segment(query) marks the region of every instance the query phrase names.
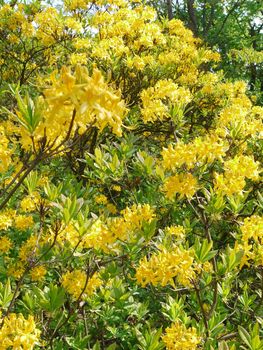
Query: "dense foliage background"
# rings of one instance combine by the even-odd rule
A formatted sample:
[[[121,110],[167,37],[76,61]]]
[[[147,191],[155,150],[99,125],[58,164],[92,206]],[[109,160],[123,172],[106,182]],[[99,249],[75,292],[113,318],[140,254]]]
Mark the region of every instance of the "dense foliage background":
[[[0,246],[0,349],[79,349],[208,350],[263,349],[261,337],[263,300],[263,236],[261,167],[262,153],[262,27],[262,8],[259,1],[242,0],[238,1],[184,1],[66,0],[62,2],[27,1],[1,1],[0,16]]]

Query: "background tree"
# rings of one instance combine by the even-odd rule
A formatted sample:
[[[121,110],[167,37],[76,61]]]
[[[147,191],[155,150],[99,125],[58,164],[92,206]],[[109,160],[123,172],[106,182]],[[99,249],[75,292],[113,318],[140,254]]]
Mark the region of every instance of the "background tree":
[[[226,75],[233,79],[243,79],[247,81],[249,85],[251,93],[256,94],[260,102],[262,99],[262,92],[263,70],[262,66],[263,58],[262,50],[263,46],[263,38],[262,6],[261,1],[247,0],[229,0],[221,1],[207,0],[203,1],[195,0],[176,0],[172,1],[149,1],[156,9],[160,16],[171,18],[179,18],[199,37],[203,39],[209,46],[214,48],[219,51],[223,59],[217,69],[223,69]]]

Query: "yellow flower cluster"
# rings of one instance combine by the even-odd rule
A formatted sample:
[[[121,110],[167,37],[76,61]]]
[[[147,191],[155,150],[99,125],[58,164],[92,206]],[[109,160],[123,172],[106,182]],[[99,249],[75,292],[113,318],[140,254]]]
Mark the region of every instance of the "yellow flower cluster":
[[[144,222],[150,223],[154,219],[155,215],[153,209],[147,204],[142,205],[140,204],[127,208],[121,211],[121,217],[110,217],[103,221],[102,217],[93,222],[83,236],[79,234],[77,222],[73,221],[68,224],[67,226],[62,229],[57,238],[57,242],[61,244],[68,242],[73,247],[78,244],[79,249],[88,248],[92,248],[105,251],[105,252],[114,251],[114,249],[118,249],[119,241],[131,241],[135,239],[137,232],[141,229]],[[51,232],[50,235],[47,239],[53,241],[54,236]],[[106,197],[100,197],[99,203],[103,198],[103,204]],[[106,208],[108,208],[107,204]]]
[[[79,64],[84,65],[87,63],[87,55],[84,53],[73,53],[72,55],[71,53],[70,60],[70,64],[73,66],[75,66]]]
[[[20,230],[25,230],[33,226],[34,222],[32,216],[18,215],[14,217],[15,225],[16,228]]]
[[[19,261],[20,262],[13,262],[13,261],[8,263],[7,274],[12,277],[16,279],[22,278],[21,277],[25,271],[25,265],[24,263]]]
[[[77,66],[74,75],[69,68],[63,67],[59,75],[53,74],[50,78],[50,86],[44,90],[44,99],[39,98],[39,103],[43,105],[42,118],[33,133],[36,145],[46,134],[47,139],[51,141],[57,141],[56,145],[67,135],[72,123],[72,132],[78,131],[80,133],[84,133],[89,126],[95,126],[101,131],[107,126],[111,127],[114,133],[120,136],[121,132],[122,120],[127,110],[118,92],[116,92],[104,82],[103,76],[99,70],[95,69],[90,77],[88,71],[85,67]],[[23,146],[27,148],[32,145],[31,136],[25,129],[21,128],[17,130],[22,136],[21,142]]]
[[[241,234],[242,232],[241,241],[238,245],[237,243],[235,247],[236,251],[241,250],[244,252],[241,263],[240,268],[244,265],[250,265],[250,261],[254,261],[255,264],[259,266],[263,265],[263,247],[262,243],[263,237],[263,217],[258,216],[254,214],[253,216],[246,218],[243,223],[241,227]]]
[[[46,268],[43,266],[37,266],[33,268],[30,272],[30,274],[32,281],[42,281],[44,278],[47,272]]]
[[[12,242],[9,237],[4,236],[0,238],[0,252],[4,253],[8,253],[9,251],[12,247]]]
[[[179,239],[183,240],[185,237],[186,231],[185,233],[185,228],[183,226],[179,225],[178,226],[174,226],[166,227],[166,229],[165,230],[168,235],[171,235],[177,238],[178,239]]]
[[[245,94],[244,92],[240,97],[236,97],[230,105],[223,109],[218,118],[217,123],[217,127],[216,132],[220,135],[225,136],[230,135],[235,138],[239,138],[242,139],[251,136],[257,138],[262,138],[263,134],[263,126],[262,122],[263,118],[263,108],[258,106],[251,107],[251,102]]]
[[[22,244],[19,250],[19,257],[21,261],[26,262],[29,258],[33,257],[34,252],[35,253],[38,253],[39,249],[38,244],[40,243],[35,235],[32,235]]]
[[[174,170],[185,165],[190,171],[194,166],[208,163],[211,163],[217,159],[222,160],[228,148],[227,142],[214,134],[210,134],[204,137],[198,137],[193,140],[193,142],[186,144],[179,142],[174,145],[173,144],[169,144],[168,148],[164,148],[161,154],[163,158],[162,165],[164,169],[168,169]]]
[[[128,207],[121,211],[122,216],[119,217],[109,218],[105,225],[102,221],[98,220],[92,225],[90,232],[84,237],[83,242],[83,246],[86,248],[94,247],[105,251],[109,251],[109,249],[117,249],[118,245],[118,240],[130,242],[136,238],[136,234],[138,230],[140,230],[144,222],[150,223],[154,218],[155,216],[153,209],[147,204],[141,205],[142,204],[135,205],[135,203],[132,207]]]
[[[77,300],[80,296],[82,292],[83,293],[81,297],[83,299],[87,298],[87,297],[92,295],[97,288],[103,283],[96,272],[92,277],[87,280],[87,276],[85,272],[81,270],[75,270],[71,272],[69,271],[62,275],[61,283],[68,293],[72,295],[73,299]]]
[[[132,207],[128,207],[121,211],[122,217],[110,218],[107,223],[108,225],[110,235],[116,240],[126,241],[131,242],[137,238],[137,232],[141,229],[144,222],[150,223],[154,218],[155,216],[153,209],[147,204],[141,205],[142,204],[135,205],[135,203]]]
[[[252,156],[238,155],[233,158],[224,162],[224,174],[215,173],[215,179],[214,184],[215,190],[219,193],[224,195],[231,196],[237,193],[241,194],[246,184],[245,178],[255,181],[259,180],[259,162],[255,162],[254,158]]]
[[[193,350],[197,349],[201,341],[201,337],[198,336],[196,328],[192,327],[191,328],[187,328],[182,322],[178,321],[171,325],[171,327],[166,328],[165,332],[166,332],[162,339],[165,345],[167,350]]]
[[[108,252],[111,246],[115,243],[116,239],[109,231],[108,226],[103,222],[99,219],[95,221],[95,222],[91,227],[87,233],[83,238],[82,246],[85,248],[93,248],[107,252]]]
[[[43,11],[39,13],[36,14],[34,20],[37,25],[36,37],[45,45],[50,45],[55,43],[56,42],[56,38],[58,37],[62,34],[63,30],[63,23],[61,18],[60,18],[58,10],[55,10],[57,9],[53,7],[49,7],[44,9],[43,10]]]
[[[186,28],[181,20],[175,19],[171,19],[173,20],[169,21],[167,27],[168,25],[169,32],[171,35],[175,35],[182,38],[187,38],[186,42],[194,42],[194,39],[192,31]]]
[[[123,53],[138,52],[153,48],[155,44],[161,45],[165,43],[165,37],[162,32],[161,28],[157,23],[153,23],[156,18],[156,13],[154,9],[150,7],[141,5],[142,6],[136,6],[132,9],[129,5],[127,1],[124,8],[116,8],[110,13],[105,12],[103,9],[101,11],[97,11],[93,18],[91,23],[94,28],[98,29],[101,39],[93,53],[95,58],[101,49],[100,57],[104,53],[104,57],[110,58],[109,54],[118,56],[119,52],[117,45],[108,45],[111,43],[118,41]]]
[[[89,0],[65,0],[64,3],[67,10],[69,10],[73,11],[79,9],[86,9],[90,2]]]
[[[195,193],[198,189],[198,183],[196,178],[190,173],[179,173],[181,174],[176,174],[167,178],[166,179],[163,186],[163,190],[165,193],[167,198],[171,200],[178,192],[179,196],[180,194],[179,199],[183,198],[184,196],[188,198],[192,198]]]
[[[0,230],[6,230],[10,227],[11,227],[13,223],[13,219],[14,213],[12,210],[6,210],[1,213],[0,214]]]
[[[22,211],[26,212],[30,212],[35,211],[40,201],[40,196],[38,192],[34,192],[26,196],[21,200],[20,205]],[[22,218],[21,216],[18,220],[17,218],[18,225],[22,225]],[[25,218],[27,217],[23,217]],[[27,219],[23,219],[25,220]]]
[[[175,105],[177,108],[182,109],[190,102],[192,98],[189,89],[182,87],[180,87],[171,80],[159,80],[154,87],[150,87],[142,91],[141,94],[142,107],[141,111],[142,117],[145,123],[150,121],[152,122],[158,119],[162,120],[166,118],[170,117],[170,108]]]
[[[13,152],[12,148],[10,148],[9,142],[6,136],[4,131],[4,127],[0,125],[0,173],[3,173],[7,171],[12,162],[12,158]]]
[[[99,39],[92,48],[91,56],[97,59],[113,62],[120,58],[126,65],[130,72],[128,75],[132,78],[137,76],[136,71],[143,71],[148,68],[154,72],[161,65],[166,65],[167,71],[162,71],[165,77],[172,77],[179,83],[185,85],[192,85],[197,83],[198,77],[198,66],[210,60],[218,61],[220,57],[218,54],[209,50],[199,49],[196,44],[201,41],[194,37],[191,31],[187,29],[180,20],[174,20],[162,23],[157,22],[157,15],[153,8],[139,4],[139,6],[134,1],[124,3],[122,8],[113,7],[109,13],[103,9],[99,9],[93,17],[91,21],[91,26],[98,31]],[[164,106],[160,104],[161,101],[151,101],[152,109],[156,111],[163,117],[167,116],[167,111],[162,110]],[[192,98],[189,95],[189,90],[185,88],[186,96],[187,101]],[[182,97],[183,87],[179,95],[179,103],[184,102]],[[158,119],[149,113],[149,121],[153,118]],[[129,5],[134,2],[133,6]]]
[[[260,243],[263,238],[263,217],[258,216],[254,215],[245,219],[243,224],[241,227],[242,236],[242,240],[245,242],[249,242],[252,238],[254,242],[256,242]]]
[[[40,336],[40,330],[37,329],[33,316],[29,315],[28,319],[25,319],[23,315],[19,314],[12,313],[3,319],[3,324],[0,330],[0,350],[15,349],[19,349],[32,350],[38,343]]]
[[[0,214],[0,230],[6,230],[11,227],[14,227],[20,230],[25,230],[30,227],[32,227],[34,223],[33,220],[32,216],[29,216],[18,214],[17,215],[15,210],[6,210],[1,213]],[[33,203],[29,201],[30,205],[30,207]]]
[[[137,204],[139,205],[134,204],[132,207],[128,207],[121,211],[122,216],[125,223],[127,227],[127,230],[132,230],[141,228],[143,222],[151,222],[155,216],[154,211],[150,206],[149,204],[143,204],[145,205]]]
[[[156,254],[152,254],[149,260],[145,257],[141,260],[139,265],[136,271],[136,278],[138,283],[144,287],[150,283],[156,286],[158,285],[165,286],[169,284],[174,285],[174,279],[175,277],[178,283],[184,286],[191,286],[191,280],[195,278],[193,252],[189,250],[186,250],[180,247],[175,246],[169,251],[162,247],[160,252]]]
[[[98,195],[95,197],[95,202],[98,204],[106,204],[108,200],[106,196],[102,194]]]

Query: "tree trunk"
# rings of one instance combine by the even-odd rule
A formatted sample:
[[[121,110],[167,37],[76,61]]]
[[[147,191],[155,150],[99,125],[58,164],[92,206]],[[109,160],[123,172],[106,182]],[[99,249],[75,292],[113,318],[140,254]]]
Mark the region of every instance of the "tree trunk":
[[[169,20],[173,19],[173,13],[172,4],[172,0],[166,0],[167,8],[168,18]]]
[[[197,21],[196,12],[194,5],[194,0],[187,0],[187,7],[189,19],[189,27],[193,32],[195,36],[198,36],[198,25]]]

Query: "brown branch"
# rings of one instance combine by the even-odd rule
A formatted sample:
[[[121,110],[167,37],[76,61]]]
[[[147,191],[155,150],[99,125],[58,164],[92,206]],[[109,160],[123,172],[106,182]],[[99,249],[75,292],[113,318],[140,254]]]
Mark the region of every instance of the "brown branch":
[[[203,319],[205,328],[206,330],[206,338],[209,338],[209,328],[207,315],[205,311],[203,306],[203,302],[202,302],[199,288],[196,284],[195,281],[192,281],[195,289],[198,301],[198,303],[200,307]]]
[[[8,202],[9,200],[21,185],[24,180],[33,169],[39,164],[42,159],[42,154],[39,154],[32,162],[31,164],[25,172],[21,177],[17,183],[13,188],[7,195],[0,205],[0,210],[2,210]]]

